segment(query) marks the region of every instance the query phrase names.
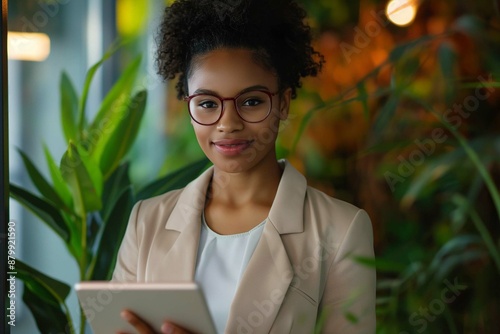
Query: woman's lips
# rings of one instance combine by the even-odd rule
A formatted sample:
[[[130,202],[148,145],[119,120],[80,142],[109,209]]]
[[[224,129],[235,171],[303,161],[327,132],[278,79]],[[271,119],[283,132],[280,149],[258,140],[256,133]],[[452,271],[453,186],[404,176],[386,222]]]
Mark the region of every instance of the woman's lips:
[[[232,156],[237,155],[241,153],[245,150],[251,145],[253,141],[251,140],[226,139],[215,141],[213,143],[217,151],[225,155]]]

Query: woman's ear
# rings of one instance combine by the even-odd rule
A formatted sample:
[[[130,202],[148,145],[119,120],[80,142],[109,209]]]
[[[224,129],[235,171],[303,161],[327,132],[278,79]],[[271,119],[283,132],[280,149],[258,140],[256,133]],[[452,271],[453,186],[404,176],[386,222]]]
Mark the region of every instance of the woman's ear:
[[[287,88],[280,94],[280,98],[279,115],[280,120],[285,120],[288,118],[290,103],[291,99],[292,89],[291,88]]]

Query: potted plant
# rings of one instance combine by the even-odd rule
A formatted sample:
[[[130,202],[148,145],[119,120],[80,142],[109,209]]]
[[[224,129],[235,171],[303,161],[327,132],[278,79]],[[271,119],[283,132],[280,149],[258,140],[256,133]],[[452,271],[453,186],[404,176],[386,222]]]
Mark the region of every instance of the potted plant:
[[[104,99],[94,119],[88,120],[86,114],[86,105],[89,89],[94,75],[99,68],[119,47],[115,46],[106,53],[102,60],[89,69],[82,92],[79,97],[67,73],[62,73],[60,81],[60,111],[62,127],[68,148],[58,163],[52,156],[48,147],[43,147],[50,174],[50,182],[39,170],[26,154],[19,151],[29,176],[39,193],[35,194],[14,184],[10,184],[10,196],[32,212],[56,234],[65,243],[67,250],[79,267],[79,280],[110,280],[117,254],[133,204],[138,200],[160,194],[169,190],[182,187],[199,174],[209,164],[206,159],[202,160],[157,180],[135,194],[128,174],[128,164],[124,158],[135,140],[145,111],[148,93],[144,90],[134,91],[136,79],[141,61],[141,56],[130,63]],[[18,276],[24,283],[23,300],[32,313],[41,333],[85,333],[85,314],[80,309],[80,330],[75,329],[75,321],[71,317],[66,301],[72,285],[60,281],[18,260],[15,265]]]

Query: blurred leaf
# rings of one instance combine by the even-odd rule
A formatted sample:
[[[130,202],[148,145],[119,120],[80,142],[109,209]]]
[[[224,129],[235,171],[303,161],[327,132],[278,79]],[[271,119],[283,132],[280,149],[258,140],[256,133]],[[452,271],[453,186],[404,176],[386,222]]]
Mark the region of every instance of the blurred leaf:
[[[10,196],[36,215],[52,229],[56,232],[56,234],[62,238],[64,242],[69,242],[69,229],[57,208],[48,202],[25,190],[10,183]]]
[[[99,231],[103,223],[103,220],[101,216],[100,212],[96,211],[87,214],[87,222],[86,220],[87,228],[87,242],[86,246],[88,250],[94,249],[96,240],[99,236]],[[104,204],[103,207],[110,207],[103,201]]]
[[[117,168],[106,182],[104,186],[102,200],[107,205],[103,207],[102,214],[103,219],[107,220],[111,211],[114,207],[116,202],[120,197],[125,189],[127,189],[131,184],[129,176],[129,164],[125,163]]]
[[[45,302],[34,292],[25,286],[22,298],[23,301],[31,312],[36,323],[38,329],[40,333],[55,334],[67,333],[68,325],[68,319],[60,306],[55,306]]]
[[[454,29],[459,30],[465,33],[474,38],[479,38],[479,39],[483,36],[484,32],[484,24],[481,19],[476,16],[472,15],[463,15],[457,19],[454,24]]]
[[[360,100],[362,104],[365,117],[368,118],[370,115],[369,107],[368,102],[368,94],[366,89],[366,85],[364,81],[360,81],[357,86],[358,90],[358,99]]]
[[[455,68],[457,57],[455,50],[449,42],[444,42],[439,46],[438,53],[438,59],[441,71],[444,79],[445,87],[445,103],[450,106],[454,100],[456,93],[456,79]]]
[[[70,231],[70,239],[67,245],[70,252],[78,263],[81,258],[83,252],[82,237],[81,239],[82,232],[81,227],[82,229],[82,223],[81,218],[77,217],[75,213],[69,215],[63,212],[62,211],[62,215]]]
[[[138,132],[145,109],[147,98],[147,91],[141,91],[134,96],[127,109],[125,114],[119,114],[119,122],[117,126],[113,131],[109,139],[104,146],[102,154],[98,160],[100,163],[100,168],[105,179],[107,179],[117,167],[134,142]]]
[[[71,193],[68,188],[68,187],[64,181],[59,168],[55,162],[48,148],[44,144],[44,152],[53,184],[55,190],[68,208],[71,208],[73,203],[72,200]]]
[[[133,204],[133,199],[132,188],[128,187],[123,192],[115,204],[107,220],[102,224],[98,240],[98,246],[97,250],[93,256],[92,261],[87,274],[89,280],[110,280],[114,269],[117,255],[117,251],[124,235],[129,217]]]
[[[499,247],[495,243],[493,238],[491,234],[481,218],[477,212],[466,198],[458,194],[452,197],[452,201],[458,206],[465,209],[469,214],[476,228],[480,234],[488,250],[490,255],[493,259],[500,274],[500,254]]]
[[[79,140],[80,136],[78,129],[78,97],[75,88],[71,81],[66,72],[63,72],[61,76],[60,82],[61,104],[60,106],[61,110],[61,119],[63,132],[65,136],[66,141],[68,142],[71,140],[75,141]]]
[[[485,254],[484,250],[470,249],[459,254],[450,255],[442,260],[434,275],[434,282],[440,282],[450,275],[450,272],[459,266],[462,266],[476,260],[480,260],[485,258]]]
[[[49,201],[57,207],[68,210],[64,202],[56,192],[53,187],[49,184],[45,178],[38,170],[32,162],[25,153],[19,150],[21,156],[24,164],[29,175],[31,180],[41,194]]]
[[[424,35],[426,36],[419,37],[406,43],[397,45],[389,54],[389,62],[396,63],[410,51],[427,43],[441,36]]]
[[[432,276],[433,273],[438,281],[456,265],[463,261],[467,262],[470,258],[452,257],[457,254],[462,255],[473,252],[481,243],[480,237],[476,235],[460,235],[455,237],[446,243],[435,255],[429,266],[428,271]]]
[[[21,279],[24,283],[23,300],[32,313],[34,318],[41,333],[51,333],[55,334],[66,333],[68,321],[71,321],[65,313],[61,305],[70,293],[71,289],[69,286],[48,276],[25,264],[21,260],[16,260],[16,264],[17,278]]]
[[[369,267],[376,268],[377,272],[402,272],[406,267],[405,265],[397,262],[388,260],[383,258],[375,258],[359,257],[355,257],[355,261],[359,263]]]
[[[84,127],[86,122],[85,113],[86,105],[91,83],[95,74],[104,62],[108,59],[116,52],[120,49],[124,42],[116,42],[110,47],[101,60],[91,67],[87,73],[84,85],[83,90],[82,96],[79,104],[78,115],[78,127],[79,133],[83,133]]]
[[[54,305],[57,305],[66,299],[71,291],[71,287],[64,283],[47,276],[34,268],[17,259],[15,268],[17,273],[17,277],[25,282],[29,286],[32,291],[36,292],[38,296],[46,302],[54,303]]]
[[[209,163],[208,158],[203,158],[203,159],[185,167],[153,182],[146,186],[137,194],[136,199],[137,201],[160,195],[168,191],[184,187],[205,170]]]
[[[140,55],[125,69],[123,73],[106,96],[101,105],[100,109],[88,130],[88,150],[92,156],[96,147],[100,149],[97,153],[96,161],[99,162],[103,147],[108,142],[109,138],[119,123],[128,107],[133,86],[136,80],[141,60]]]
[[[392,84],[394,91],[407,91],[415,84],[416,80],[416,76],[421,66],[420,59],[421,55],[417,53],[418,54],[408,54],[401,58],[398,62],[394,64],[394,69],[393,73]]]
[[[63,157],[60,165],[62,175],[72,191],[76,213],[81,217],[85,217],[88,212],[100,210],[102,206],[100,195],[100,189],[96,188],[102,185],[102,177],[97,167],[89,158],[87,154],[81,155],[80,151],[85,153],[83,149],[79,150],[72,142]]]
[[[373,126],[373,133],[376,138],[379,138],[389,123],[396,113],[399,103],[399,97],[395,94],[390,96],[386,103],[381,109],[379,114]]]

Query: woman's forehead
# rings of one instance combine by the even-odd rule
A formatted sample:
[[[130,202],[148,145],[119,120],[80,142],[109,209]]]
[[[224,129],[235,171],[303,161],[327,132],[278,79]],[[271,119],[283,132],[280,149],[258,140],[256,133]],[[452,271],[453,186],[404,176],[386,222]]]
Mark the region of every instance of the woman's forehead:
[[[209,89],[215,91],[226,91],[231,90],[236,91],[245,89],[247,87],[259,85],[269,87],[269,89],[278,89],[278,80],[274,72],[270,70],[256,61],[251,50],[243,49],[217,49],[196,57],[193,61],[192,67],[188,78],[189,94],[198,89]]]

